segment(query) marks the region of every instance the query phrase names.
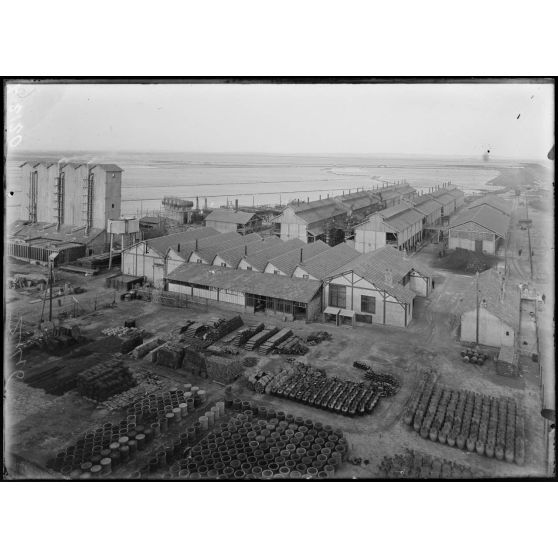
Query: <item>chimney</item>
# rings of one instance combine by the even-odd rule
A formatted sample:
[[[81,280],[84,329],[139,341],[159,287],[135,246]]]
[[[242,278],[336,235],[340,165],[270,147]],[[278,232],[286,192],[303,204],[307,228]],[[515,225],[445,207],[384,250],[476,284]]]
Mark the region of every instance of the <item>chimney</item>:
[[[207,198],[205,198],[204,205],[204,209],[207,210],[208,206]]]
[[[177,252],[180,253],[181,247],[180,243],[178,243],[177,248]]]
[[[245,243],[244,250],[244,254],[246,257],[247,253],[247,246]]]
[[[309,203],[309,195],[307,198],[307,203]]]
[[[195,249],[197,252],[198,248],[198,240],[196,237],[195,242]]]
[[[300,251],[300,262],[302,265],[303,261],[303,248],[301,248]]]
[[[196,211],[199,211],[199,198],[200,197],[196,196]]]
[[[235,199],[235,212],[238,211],[238,199]]]

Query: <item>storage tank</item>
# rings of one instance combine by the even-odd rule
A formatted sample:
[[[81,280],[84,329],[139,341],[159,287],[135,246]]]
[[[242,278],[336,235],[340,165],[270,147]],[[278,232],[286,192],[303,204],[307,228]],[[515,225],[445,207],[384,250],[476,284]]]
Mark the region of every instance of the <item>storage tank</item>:
[[[120,219],[116,220],[108,219],[108,232],[114,234],[131,234],[139,232],[139,220],[135,218],[129,219]]]

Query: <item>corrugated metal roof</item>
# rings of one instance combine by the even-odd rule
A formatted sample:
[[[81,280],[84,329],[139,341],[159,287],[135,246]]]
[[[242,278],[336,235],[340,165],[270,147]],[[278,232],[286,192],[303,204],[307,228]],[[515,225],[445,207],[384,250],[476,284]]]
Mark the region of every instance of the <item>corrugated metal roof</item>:
[[[440,204],[430,198],[424,198],[420,197],[422,198],[418,198],[414,206],[416,210],[426,215],[430,215],[439,211],[441,207]]]
[[[220,235],[220,233],[211,227],[199,227],[176,233],[151,239],[145,241],[149,248],[157,251],[160,255],[164,256],[170,248],[177,249],[179,243],[181,246],[181,253],[185,253],[190,249],[188,256],[195,245],[195,240],[198,239],[199,245],[203,245],[202,239]],[[241,236],[236,233],[225,233],[227,234]]]
[[[301,261],[301,250],[302,252],[302,262],[320,253],[330,249],[330,246],[319,240],[309,244],[304,244],[302,248],[295,249],[272,259],[268,262],[286,275],[290,277],[294,271],[296,267]]]
[[[279,238],[273,236],[262,239],[261,237],[257,239],[249,238],[253,235],[247,235],[243,238],[248,239],[248,241],[240,245],[224,250],[217,252],[216,256],[221,258],[233,268],[237,267],[243,257],[249,255],[265,250],[267,247],[275,245],[282,242]]]
[[[479,274],[478,282],[479,294],[479,302],[481,306],[485,306],[488,311],[516,330],[516,332],[519,328],[520,316],[520,292],[517,285],[503,283],[503,275],[493,268]],[[476,278],[472,275],[470,284],[463,294],[462,299],[459,304],[460,313],[476,309],[477,305]],[[502,292],[502,285],[506,286]]]
[[[512,211],[512,207],[509,203],[504,200],[493,195],[489,195],[481,198],[472,202],[469,206],[471,208],[480,207],[478,206],[487,205],[504,213],[511,216]]]
[[[317,222],[335,217],[346,213],[346,208],[341,205],[335,198],[326,198],[328,199],[318,200],[308,203],[303,203],[299,205],[291,205],[292,208],[297,216],[309,225]]]
[[[224,267],[199,264],[183,264],[168,275],[168,280],[223,289],[228,289],[240,292],[297,302],[306,303],[310,302],[321,288],[321,283],[271,274],[252,273],[252,271],[224,268]]]
[[[400,301],[410,303],[415,297],[415,293],[401,284],[403,277],[413,270],[428,277],[429,272],[408,259],[398,250],[391,246],[385,246],[374,251],[364,254],[341,266],[330,273],[329,277],[334,277],[346,272],[352,271]],[[392,278],[390,284],[386,279],[387,270],[391,271]]]
[[[271,246],[267,247],[259,252],[249,255],[245,258],[248,264],[254,268],[263,271],[268,262],[272,259],[280,255],[288,252],[300,247],[304,247],[306,244],[299,239],[294,239]]]
[[[256,217],[256,213],[250,213],[242,211],[237,211],[230,209],[223,209],[219,208],[212,211],[206,216],[205,220],[207,223],[218,222],[240,224],[244,225],[249,222],[252,218]]]
[[[367,191],[361,191],[354,193],[336,197],[337,200],[350,211],[356,211],[382,203],[380,197],[375,195],[371,192]]]
[[[479,225],[505,239],[505,237],[509,228],[510,218],[502,212],[487,205],[482,205],[474,208],[470,208],[455,216],[450,222],[449,229],[459,228],[463,224],[471,222]]]
[[[99,167],[108,172],[121,172],[124,170],[118,166],[118,165],[110,163],[100,163],[98,164],[93,164],[90,168]]]
[[[341,243],[308,259],[301,264],[296,265],[307,273],[307,274],[320,280],[342,265],[346,264],[360,256],[360,252],[347,245],[346,243]]]
[[[236,233],[226,233],[210,237],[205,241],[203,246],[198,243],[198,248],[195,252],[206,262],[212,262],[218,253],[237,246],[243,246],[252,242],[260,241],[261,243],[262,238],[258,233],[252,233],[244,236]],[[231,237],[224,238],[227,234],[231,234]]]
[[[456,199],[464,197],[464,192],[461,190],[457,188],[449,188],[445,190],[447,194],[451,195]]]

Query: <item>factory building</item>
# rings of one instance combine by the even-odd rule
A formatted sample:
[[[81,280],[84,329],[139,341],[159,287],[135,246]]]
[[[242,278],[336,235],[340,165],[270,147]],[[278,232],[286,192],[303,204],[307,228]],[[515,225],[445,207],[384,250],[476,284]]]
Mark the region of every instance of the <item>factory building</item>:
[[[54,223],[22,221],[18,220],[11,224],[8,230],[6,245],[6,254],[20,260],[43,265],[49,264],[51,255],[55,255],[53,261],[55,266],[66,264],[82,257],[103,253],[108,247],[107,231],[99,228],[90,228],[87,232],[84,226],[63,225],[59,227]]]
[[[418,268],[414,263],[407,259],[394,247],[386,246],[373,252],[362,254],[357,258],[341,266],[324,279],[323,294],[324,320],[340,325],[354,325],[358,323],[378,324],[405,327],[411,323],[413,316],[413,303],[416,296],[428,296],[431,289],[431,277],[428,272]]]
[[[282,254],[272,259],[270,259],[264,269],[264,273],[269,274],[283,275],[289,277],[291,277],[296,267],[308,259],[322,252],[329,251],[330,246],[319,240],[313,243],[291,251]]]
[[[516,285],[506,284],[505,276],[494,269],[490,269],[478,275],[478,279],[472,277],[469,289],[464,293],[459,305],[458,311],[460,315],[460,338],[462,342],[475,343],[495,347],[514,347],[518,337],[520,318],[520,292]]]
[[[298,278],[321,281],[336,269],[360,256],[359,252],[345,243],[341,243],[310,258],[306,258],[304,262],[298,264],[293,272],[292,276]]]
[[[167,290],[207,302],[212,302],[223,307],[228,306],[232,309],[249,313],[263,313],[288,320],[303,319],[309,321],[319,317],[321,310],[321,283],[312,282],[278,275],[255,273],[251,271],[225,268],[220,266],[197,265],[188,263],[180,266],[166,276]]]
[[[484,196],[472,202],[468,207],[472,209],[474,208],[486,206],[496,210],[509,217],[512,213],[512,207],[510,203],[502,199],[492,195],[487,195],[489,196]]]
[[[350,194],[339,196],[335,198],[346,210],[347,216],[355,221],[362,220],[371,214],[381,210],[384,208],[381,198],[370,191],[363,190]]]
[[[233,269],[238,268],[241,260],[246,257],[265,251],[270,247],[282,244],[281,240],[274,236],[258,239],[257,240],[238,246],[219,251],[211,263],[212,265],[226,267]]]
[[[235,232],[244,235],[260,231],[262,224],[262,219],[258,214],[230,209],[215,209],[208,214],[205,218],[205,225],[223,233],[230,232]]]
[[[406,183],[403,183],[384,187],[374,191],[374,194],[381,199],[385,209],[399,204],[405,200],[409,201],[415,198],[419,194],[416,190]]]
[[[251,254],[249,253],[242,257],[237,267],[241,269],[259,272],[263,273],[269,261],[282,254],[304,247],[305,243],[298,239],[289,240],[284,242],[279,239],[279,243],[272,245],[268,245],[262,250]]]
[[[433,199],[428,195],[417,196],[412,202],[405,202],[409,207],[413,208],[424,216],[423,221],[423,226],[426,228],[440,224],[442,216],[442,204]]]
[[[165,218],[176,221],[179,225],[192,223],[193,207],[193,202],[188,200],[184,200],[180,198],[165,196],[162,201],[162,213]]]
[[[173,269],[184,263],[196,248],[210,242],[210,238],[220,234],[215,230],[207,227],[201,227],[182,232],[150,239],[142,241],[124,250],[121,257],[121,267],[122,273],[132,276],[144,276],[147,281],[158,287],[162,287],[164,276]]]
[[[448,229],[448,247],[452,249],[461,248],[473,251],[483,252],[487,254],[495,255],[504,241],[508,231],[510,222],[510,217],[498,210],[484,204],[474,208],[470,208],[457,215],[450,222]]]
[[[355,248],[362,253],[370,252],[387,245],[394,246],[401,250],[414,248],[422,239],[423,229],[423,214],[411,207],[406,202],[402,202],[372,215],[367,221],[355,227]]]
[[[84,226],[88,228],[106,229],[108,219],[119,219],[121,211],[121,193],[122,169],[114,164],[69,163],[48,161],[28,161],[20,164],[21,178],[24,194],[25,219],[33,223],[46,222],[62,225]]]

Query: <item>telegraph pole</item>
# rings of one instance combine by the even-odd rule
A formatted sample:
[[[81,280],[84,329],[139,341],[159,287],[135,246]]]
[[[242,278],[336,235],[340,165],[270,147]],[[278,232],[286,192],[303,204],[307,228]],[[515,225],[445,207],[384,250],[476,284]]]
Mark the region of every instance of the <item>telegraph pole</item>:
[[[476,275],[476,345],[480,344],[479,343],[479,273],[477,270]]]

